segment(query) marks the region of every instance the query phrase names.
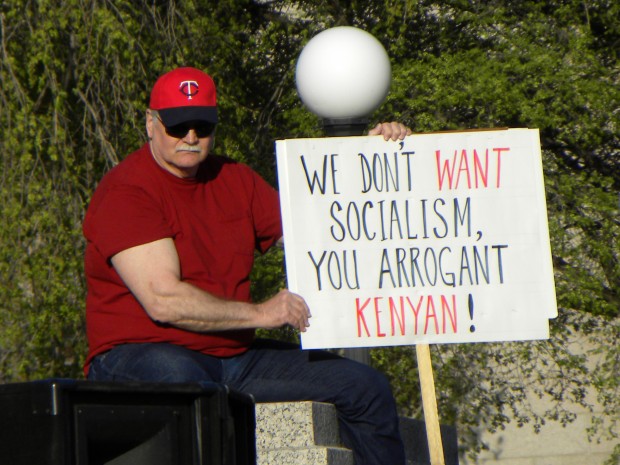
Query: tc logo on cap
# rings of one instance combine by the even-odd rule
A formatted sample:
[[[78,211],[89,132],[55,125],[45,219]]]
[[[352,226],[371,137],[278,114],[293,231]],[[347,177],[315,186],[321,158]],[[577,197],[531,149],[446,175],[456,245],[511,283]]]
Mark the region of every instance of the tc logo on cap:
[[[186,80],[181,82],[179,86],[179,90],[186,96],[187,96],[190,101],[199,91],[199,86],[197,81],[190,80]]]

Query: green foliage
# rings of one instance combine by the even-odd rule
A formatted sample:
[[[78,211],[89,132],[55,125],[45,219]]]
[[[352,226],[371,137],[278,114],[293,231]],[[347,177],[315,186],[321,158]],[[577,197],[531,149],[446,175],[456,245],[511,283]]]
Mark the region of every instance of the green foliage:
[[[592,423],[591,436],[617,438],[620,294],[620,230],[618,196],[620,188],[620,90],[618,58],[620,3],[610,0],[507,1],[357,0],[351,2],[300,0],[192,0],[184,2],[144,1],[13,0],[0,6],[0,383],[52,376],[79,376],[85,351],[82,216],[97,181],[111,167],[145,141],[144,116],[151,85],[159,75],[175,66],[190,65],[208,70],[216,79],[221,121],[215,150],[251,165],[275,184],[274,139],[322,135],[318,119],[301,106],[294,85],[295,61],[304,44],[323,28],[349,24],[370,31],[384,44],[392,60],[392,92],[372,120],[402,120],[418,132],[506,126],[540,128],[556,286],[560,315],[552,324],[552,339],[534,343],[451,345],[432,347],[441,420],[458,424],[461,445],[472,453],[486,446],[479,441],[479,429],[501,429],[509,420],[538,429],[547,421],[570,422],[573,417],[571,405],[588,406],[587,390],[594,387],[605,412]],[[414,347],[372,349],[373,363],[390,377],[402,413],[421,416]],[[261,301],[285,285],[282,251],[274,251],[257,259],[253,297]],[[297,341],[292,332],[281,330],[261,334]],[[533,408],[532,396],[545,400],[545,410]],[[576,341],[586,341],[577,351]]]

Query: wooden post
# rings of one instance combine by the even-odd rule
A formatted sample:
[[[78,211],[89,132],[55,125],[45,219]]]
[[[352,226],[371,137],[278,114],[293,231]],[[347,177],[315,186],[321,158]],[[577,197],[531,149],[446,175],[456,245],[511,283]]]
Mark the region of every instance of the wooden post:
[[[425,422],[431,465],[445,465],[445,461],[437,407],[433,373],[430,354],[430,349],[428,344],[418,344],[416,347],[416,352],[422,397]]]

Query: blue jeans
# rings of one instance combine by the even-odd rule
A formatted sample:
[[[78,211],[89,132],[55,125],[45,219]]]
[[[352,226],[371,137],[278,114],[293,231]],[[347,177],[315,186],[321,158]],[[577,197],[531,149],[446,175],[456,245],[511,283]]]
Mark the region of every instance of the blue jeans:
[[[399,432],[395,402],[387,378],[370,367],[335,355],[325,351],[301,350],[296,345],[268,340],[257,340],[247,352],[236,357],[220,358],[206,355],[171,344],[130,344],[120,345],[94,359],[87,378],[96,381],[143,381],[181,383],[190,382],[215,382],[225,384],[238,391],[252,394],[257,402],[304,401],[308,400],[335,404],[338,414],[343,443],[353,451],[356,465],[405,465],[404,447]]]

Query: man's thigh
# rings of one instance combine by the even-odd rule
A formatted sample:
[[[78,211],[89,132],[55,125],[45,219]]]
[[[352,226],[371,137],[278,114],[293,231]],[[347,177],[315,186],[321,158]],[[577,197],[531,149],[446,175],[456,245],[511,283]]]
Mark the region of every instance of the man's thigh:
[[[223,361],[223,382],[240,391],[251,393],[258,402],[309,400],[324,402],[335,402],[348,392],[359,390],[369,382],[382,377],[375,370],[367,366],[321,350],[302,350],[296,345],[267,340],[257,340],[251,350],[238,358]]]
[[[177,383],[192,382],[220,382],[221,376],[221,361],[217,358],[202,354],[176,345],[163,343],[148,343],[144,344],[125,344],[117,346],[109,351],[94,358],[90,368],[88,378],[95,381],[140,381]]]

